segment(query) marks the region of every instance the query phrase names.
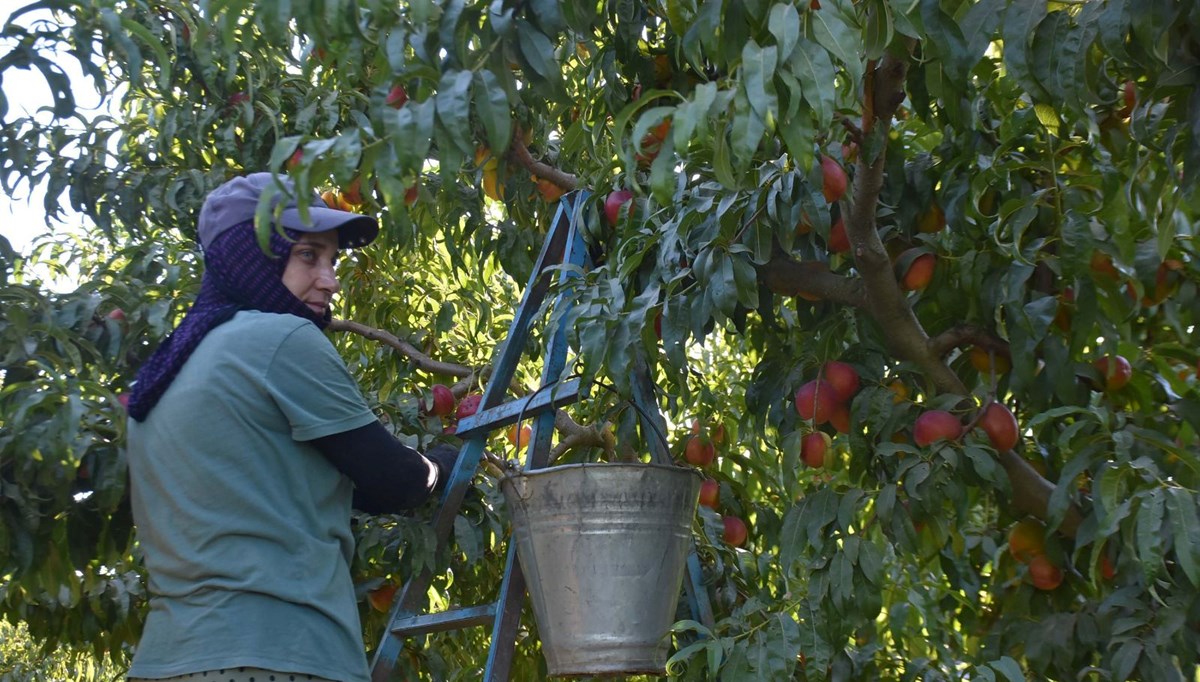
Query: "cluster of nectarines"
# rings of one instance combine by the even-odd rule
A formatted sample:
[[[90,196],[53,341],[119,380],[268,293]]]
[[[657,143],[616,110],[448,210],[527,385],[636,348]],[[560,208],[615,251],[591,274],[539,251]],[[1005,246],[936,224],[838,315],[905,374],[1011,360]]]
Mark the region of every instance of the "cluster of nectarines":
[[[684,457],[687,462],[698,467],[709,467],[715,460],[717,447],[725,445],[728,439],[724,424],[719,422],[714,428],[703,424],[698,420],[693,420],[691,427],[691,433],[685,444]],[[739,516],[726,514],[722,518],[724,528],[722,538],[728,544],[735,547],[743,545],[748,536],[748,529],[744,521]],[[716,510],[720,501],[720,482],[714,478],[708,477],[702,482],[699,494],[699,505]]]
[[[849,402],[860,388],[860,377],[852,365],[839,361],[828,361],[822,368],[818,378],[803,384],[795,393],[795,409],[801,418],[812,423],[813,430],[801,439],[801,458],[808,467],[819,468],[826,465],[832,441],[829,435],[815,427],[825,423],[831,424],[838,432],[848,433],[850,429]]]
[[[721,517],[723,525],[722,540],[735,548],[744,544],[748,536],[748,528],[746,524],[739,516],[732,514],[723,514]],[[709,477],[702,482],[699,495],[699,504],[714,510],[718,508],[720,501],[720,483],[716,479]]]
[[[1007,451],[1015,447],[1019,439],[1019,426],[1014,414],[1002,403],[988,402],[977,417],[977,425],[983,430],[993,447],[999,451]],[[915,419],[913,430],[913,440],[918,446],[925,447],[941,440],[956,441],[964,435],[965,429],[959,417],[946,410],[933,409],[925,411]]]
[[[1019,562],[1027,565],[1028,574],[1033,585],[1041,590],[1054,590],[1062,583],[1064,576],[1062,569],[1047,556],[1045,549],[1045,529],[1040,522],[1028,519],[1017,522],[1009,531],[1009,553]]]
[[[478,393],[469,393],[460,400],[456,399],[450,388],[442,384],[435,384],[431,390],[431,399],[429,404],[421,403],[421,412],[427,415],[442,418],[451,418],[452,422],[444,427],[443,432],[447,434],[455,434],[457,421],[475,414],[478,410],[483,396]]]

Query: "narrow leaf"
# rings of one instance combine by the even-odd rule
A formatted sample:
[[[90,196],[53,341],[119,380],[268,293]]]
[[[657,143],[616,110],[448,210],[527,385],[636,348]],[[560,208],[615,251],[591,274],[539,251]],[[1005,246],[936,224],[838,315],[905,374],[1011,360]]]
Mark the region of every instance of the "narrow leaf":
[[[773,46],[761,47],[751,39],[744,47],[742,55],[743,85],[751,108],[765,126],[770,127],[777,117],[778,102],[773,83],[777,64],[777,48]]]
[[[497,150],[508,149],[512,133],[512,117],[507,93],[497,77],[489,70],[483,69],[474,74],[474,102],[477,114],[484,126],[490,148]]]
[[[777,3],[772,7],[768,24],[770,30],[776,41],[777,55],[780,62],[785,62],[790,56],[799,41],[800,29],[800,17],[794,5],[786,3]]]
[[[1162,567],[1163,553],[1163,542],[1162,529],[1165,503],[1162,489],[1154,489],[1144,496],[1136,517],[1138,557],[1148,583],[1151,583]]]
[[[1173,536],[1174,551],[1179,565],[1194,587],[1200,588],[1200,520],[1197,513],[1197,498],[1193,493],[1181,488],[1169,488],[1166,492],[1166,504],[1170,513]]]
[[[437,117],[445,131],[464,155],[469,155],[473,150],[469,122],[470,86],[473,78],[470,71],[462,70],[460,71],[448,71],[442,76],[436,97]]]

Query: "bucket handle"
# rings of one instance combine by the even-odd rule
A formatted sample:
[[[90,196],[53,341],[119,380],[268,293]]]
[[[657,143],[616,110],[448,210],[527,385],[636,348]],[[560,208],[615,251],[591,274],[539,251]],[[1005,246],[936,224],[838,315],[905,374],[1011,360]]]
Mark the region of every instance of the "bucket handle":
[[[644,410],[632,398],[621,401],[626,402],[636,410],[661,443],[665,451],[669,451],[669,442],[665,435],[651,416]],[[619,398],[620,394],[614,386],[597,378],[593,380],[594,384],[608,391]],[[540,387],[531,394],[530,399],[545,389],[553,387],[559,383],[560,379],[556,379]],[[525,404],[518,413],[516,422],[519,435],[519,425],[523,418]],[[518,498],[524,501],[529,497],[522,494],[513,482]],[[513,471],[513,467],[511,461],[504,462],[506,471]],[[506,473],[503,478],[515,479],[514,475]],[[577,378],[580,374],[575,374],[567,378]],[[519,446],[520,440],[518,436],[517,441]]]

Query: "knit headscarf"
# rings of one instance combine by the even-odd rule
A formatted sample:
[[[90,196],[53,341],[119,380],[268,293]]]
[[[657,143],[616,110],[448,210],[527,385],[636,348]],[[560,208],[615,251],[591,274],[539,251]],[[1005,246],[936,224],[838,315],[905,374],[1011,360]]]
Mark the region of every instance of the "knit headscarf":
[[[248,310],[292,314],[312,321],[323,329],[330,323],[329,311],[319,316],[286,288],[282,279],[292,245],[302,235],[298,230],[284,229],[282,234],[272,228],[269,244],[270,255],[264,252],[257,240],[253,220],[226,229],[209,244],[204,253],[205,270],[198,297],[178,326],[161,344],[138,373],[128,405],[128,413],[135,420],[143,422],[208,332],[232,318],[238,310]]]

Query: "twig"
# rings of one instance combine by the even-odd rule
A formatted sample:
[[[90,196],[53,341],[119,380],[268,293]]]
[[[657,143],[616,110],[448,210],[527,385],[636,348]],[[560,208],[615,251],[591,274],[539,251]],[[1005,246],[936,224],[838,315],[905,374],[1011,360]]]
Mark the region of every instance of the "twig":
[[[842,114],[835,114],[835,118],[847,131],[852,141],[861,147],[863,143],[863,130],[848,117]]]

